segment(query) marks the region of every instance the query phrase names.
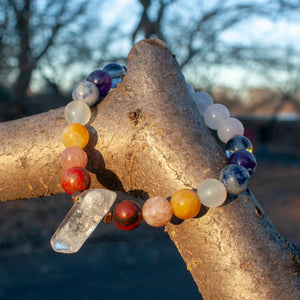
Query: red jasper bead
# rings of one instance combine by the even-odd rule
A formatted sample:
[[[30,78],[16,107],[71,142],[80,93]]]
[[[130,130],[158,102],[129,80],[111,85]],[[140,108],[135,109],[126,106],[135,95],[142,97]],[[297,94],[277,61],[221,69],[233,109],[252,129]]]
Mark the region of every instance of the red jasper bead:
[[[67,193],[72,195],[76,192],[80,192],[85,190],[89,188],[91,183],[91,179],[90,175],[86,169],[79,167],[72,167],[74,168],[67,169],[63,175],[62,178],[62,186]]]
[[[134,229],[139,226],[143,219],[142,213],[142,209],[140,205],[134,201],[130,200],[123,200],[116,206],[115,207],[113,211],[113,220],[116,226],[121,229],[124,230],[129,231]]]

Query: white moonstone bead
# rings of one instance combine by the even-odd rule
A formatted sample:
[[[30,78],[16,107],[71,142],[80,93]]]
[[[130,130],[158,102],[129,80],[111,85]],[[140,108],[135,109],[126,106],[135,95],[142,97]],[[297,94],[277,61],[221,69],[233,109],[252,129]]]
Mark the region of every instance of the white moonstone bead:
[[[194,102],[195,102],[200,113],[202,117],[203,117],[206,110],[209,106],[213,104],[213,101],[211,97],[208,93],[204,92],[198,92],[194,93]]]
[[[91,110],[89,106],[84,102],[80,101],[71,101],[65,108],[65,119],[66,119],[68,123],[78,123],[82,125],[84,125],[88,123],[91,117]]]
[[[216,179],[205,179],[199,187],[197,191],[197,193],[199,197],[202,204],[207,207],[217,207],[222,205],[225,201],[227,197],[227,192],[225,187],[223,183],[220,181]]]
[[[85,191],[81,194],[79,200],[75,203],[58,228],[52,237],[50,243],[52,247],[55,251],[67,254],[77,252],[92,233],[103,218],[108,212],[116,199],[116,193],[108,190],[100,189],[94,189]]]
[[[222,142],[226,143],[232,138],[237,135],[242,136],[244,133],[244,129],[243,125],[238,119],[234,118],[228,118],[220,121],[217,132],[219,138]]]
[[[209,106],[206,110],[204,114],[204,120],[207,126],[212,129],[216,130],[218,127],[219,126],[219,122],[223,120],[224,119],[229,118],[230,114],[228,110],[224,105],[217,103],[218,104],[213,104]]]
[[[92,106],[96,104],[99,98],[99,92],[97,87],[93,82],[87,81],[82,81],[78,83],[77,83],[72,92],[72,97],[74,101],[82,101],[84,102],[91,107]]]

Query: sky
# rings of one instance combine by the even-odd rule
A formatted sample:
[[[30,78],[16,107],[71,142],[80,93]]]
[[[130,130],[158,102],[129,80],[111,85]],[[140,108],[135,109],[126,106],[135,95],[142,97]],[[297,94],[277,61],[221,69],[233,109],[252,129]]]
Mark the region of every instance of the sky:
[[[300,21],[292,15],[291,18],[283,20],[279,18],[275,19],[256,17],[240,22],[240,23],[222,34],[222,40],[227,43],[234,43],[238,42],[246,45],[250,45],[254,43],[258,40],[263,43],[271,45],[273,44],[285,46],[294,45],[296,48],[300,39]],[[105,14],[105,23],[101,22],[101,30],[105,31],[105,27],[112,25],[117,21],[120,29],[124,34],[131,32],[138,21],[137,15],[141,12],[141,6],[137,4],[137,0],[115,0],[104,2],[101,6],[99,13],[95,7],[94,15],[99,15],[103,20],[103,14]],[[259,73],[249,78],[249,75],[242,66],[238,67],[231,67],[219,67],[214,73],[219,84],[231,87],[233,89],[238,89],[245,80],[245,76],[248,77],[247,81],[249,85],[254,85],[264,84],[263,78]],[[131,47],[130,41],[124,39],[121,43],[123,51],[127,54]],[[187,69],[185,76],[188,80],[193,81]],[[185,5],[182,9],[185,9],[188,13],[190,10],[189,6]],[[38,89],[37,84],[33,88]],[[95,5],[98,2],[94,0]],[[185,4],[188,2],[181,1]],[[193,3],[189,1],[188,4]]]

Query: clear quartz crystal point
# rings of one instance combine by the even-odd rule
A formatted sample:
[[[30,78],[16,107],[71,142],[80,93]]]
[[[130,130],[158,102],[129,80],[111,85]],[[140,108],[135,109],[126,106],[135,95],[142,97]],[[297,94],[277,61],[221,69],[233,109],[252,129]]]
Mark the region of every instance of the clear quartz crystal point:
[[[74,204],[52,237],[50,243],[54,251],[68,254],[77,252],[81,247],[110,209],[116,199],[116,193],[112,191],[101,189],[92,189],[86,191],[81,194],[79,200]]]

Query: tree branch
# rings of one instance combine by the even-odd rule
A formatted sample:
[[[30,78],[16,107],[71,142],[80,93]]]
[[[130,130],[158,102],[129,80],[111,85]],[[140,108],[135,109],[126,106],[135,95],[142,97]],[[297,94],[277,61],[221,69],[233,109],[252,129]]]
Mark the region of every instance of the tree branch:
[[[144,198],[156,195],[169,197],[177,190],[185,187],[196,188],[205,177],[217,177],[225,162],[224,155],[200,117],[188,91],[184,78],[174,57],[160,40],[145,40],[135,45],[128,56],[128,71],[123,81],[116,90],[110,92],[100,104],[93,109],[92,120],[88,128],[91,135],[91,140],[86,150],[89,157],[89,170],[93,173],[92,186],[120,190]],[[250,191],[248,191],[220,208],[206,210],[202,209],[201,217],[184,221],[180,224],[169,223],[165,228],[180,252],[205,299],[300,299],[299,263],[294,248],[279,235]],[[61,141],[61,134],[66,124],[62,108],[57,110],[18,120],[0,124],[0,133],[2,144],[0,150],[0,174],[1,200],[42,196],[63,192],[60,183],[62,171],[59,165],[59,157],[64,148]],[[135,120],[128,117],[130,112],[137,112]]]

